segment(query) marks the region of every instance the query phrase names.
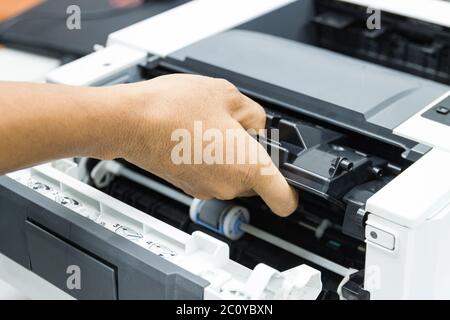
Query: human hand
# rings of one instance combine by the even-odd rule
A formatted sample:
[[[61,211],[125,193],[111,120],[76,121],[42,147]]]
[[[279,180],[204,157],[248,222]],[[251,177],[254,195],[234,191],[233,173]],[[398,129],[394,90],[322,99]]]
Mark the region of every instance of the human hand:
[[[252,129],[257,131],[265,128],[266,117],[264,109],[257,103],[240,93],[236,87],[225,80],[192,75],[179,74],[159,77],[148,81],[111,87],[110,94],[116,96],[121,105],[119,114],[123,119],[123,126],[111,129],[117,133],[112,135],[118,142],[115,154],[106,156],[121,157],[170,182],[192,196],[201,199],[216,198],[226,200],[241,196],[249,196],[258,194],[275,213],[281,216],[288,216],[298,207],[298,197],[296,191],[290,187],[266,151],[246,130]],[[226,138],[229,131],[238,143],[229,143]],[[223,142],[217,141],[224,137]],[[206,159],[205,154],[212,159]],[[184,148],[180,147],[183,141]],[[118,132],[121,137],[117,139]]]

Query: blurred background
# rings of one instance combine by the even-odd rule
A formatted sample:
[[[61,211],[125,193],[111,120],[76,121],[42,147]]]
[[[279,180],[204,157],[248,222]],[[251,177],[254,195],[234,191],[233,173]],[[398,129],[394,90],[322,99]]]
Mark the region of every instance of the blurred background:
[[[33,7],[34,6],[43,2],[43,0],[2,0],[0,4],[0,21],[2,21],[14,16]]]

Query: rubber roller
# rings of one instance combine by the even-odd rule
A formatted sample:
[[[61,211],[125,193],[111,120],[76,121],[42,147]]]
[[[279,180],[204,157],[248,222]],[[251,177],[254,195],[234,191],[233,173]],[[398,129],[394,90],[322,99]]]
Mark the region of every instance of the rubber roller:
[[[243,236],[244,232],[240,229],[242,224],[248,224],[250,220],[250,216],[249,212],[245,207],[239,206],[230,201],[212,200],[204,200],[194,199],[190,207],[190,217],[192,221],[226,237],[232,240],[236,240]]]

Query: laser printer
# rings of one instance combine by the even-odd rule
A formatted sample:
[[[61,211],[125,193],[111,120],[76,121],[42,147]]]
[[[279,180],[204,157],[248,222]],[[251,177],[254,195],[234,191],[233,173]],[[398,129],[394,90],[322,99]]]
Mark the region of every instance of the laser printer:
[[[122,159],[107,161],[85,158],[64,159],[11,173],[0,178],[0,252],[16,263],[72,297],[79,299],[437,299],[450,298],[450,126],[450,3],[438,0],[391,1],[279,0],[262,1],[254,0],[196,0],[111,34],[103,49],[60,67],[47,75],[47,82],[85,86],[104,86],[145,80],[172,73],[190,73],[227,79],[267,110],[267,129],[278,129],[281,137],[275,142],[269,135],[263,142],[277,148],[280,155],[279,168],[289,183],[299,191],[300,203],[295,213],[286,218],[277,217],[258,197],[227,201],[194,199],[168,183]],[[81,290],[71,290],[67,284],[69,266],[78,266],[81,271]],[[381,11],[381,28],[370,30],[366,25],[370,8]]]

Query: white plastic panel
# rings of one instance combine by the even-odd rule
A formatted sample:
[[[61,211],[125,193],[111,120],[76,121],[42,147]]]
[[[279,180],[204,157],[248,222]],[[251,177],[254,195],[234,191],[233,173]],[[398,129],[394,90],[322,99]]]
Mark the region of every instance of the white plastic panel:
[[[401,225],[410,227],[419,224],[425,220],[431,218],[446,206],[450,205],[450,153],[437,149],[433,149],[420,159],[384,187],[367,201],[366,210],[371,213]]]
[[[100,50],[54,70],[47,74],[46,78],[47,82],[78,86],[86,86],[93,85],[99,82],[112,77],[118,77],[124,72],[146,62],[147,60],[147,54],[145,51],[137,50],[118,45],[114,45]]]
[[[195,42],[239,25],[293,2],[294,0],[200,0],[195,0],[111,34],[108,39],[108,45],[119,44],[125,45],[131,48],[136,48],[163,57]]]
[[[210,282],[205,293],[205,298],[224,299],[315,299],[321,291],[322,286],[320,278],[320,272],[307,266],[301,266],[284,272],[280,272],[262,264],[253,271],[229,259],[229,248],[227,244],[201,232],[195,232],[190,235],[144,213],[74,178],[77,165],[69,160],[61,160],[55,162],[12,173],[8,176],[72,210],[75,214],[79,214],[113,232],[118,234],[192,273],[201,277]],[[252,284],[259,278],[266,280],[263,288],[255,288]]]
[[[367,240],[365,274],[365,289],[370,291],[372,299],[450,299],[450,275],[448,271],[450,263],[450,252],[449,248],[450,236],[449,230],[450,226],[450,206],[440,211],[438,215],[413,227],[405,227],[382,218],[374,214],[369,214],[367,224],[395,236],[395,250],[390,250],[372,241]]]
[[[421,143],[433,147],[443,149],[450,152],[450,126],[448,126],[426,118],[422,116],[423,113],[440,102],[450,95],[450,91],[431,103],[412,117],[397,127],[394,131],[395,134]]]

